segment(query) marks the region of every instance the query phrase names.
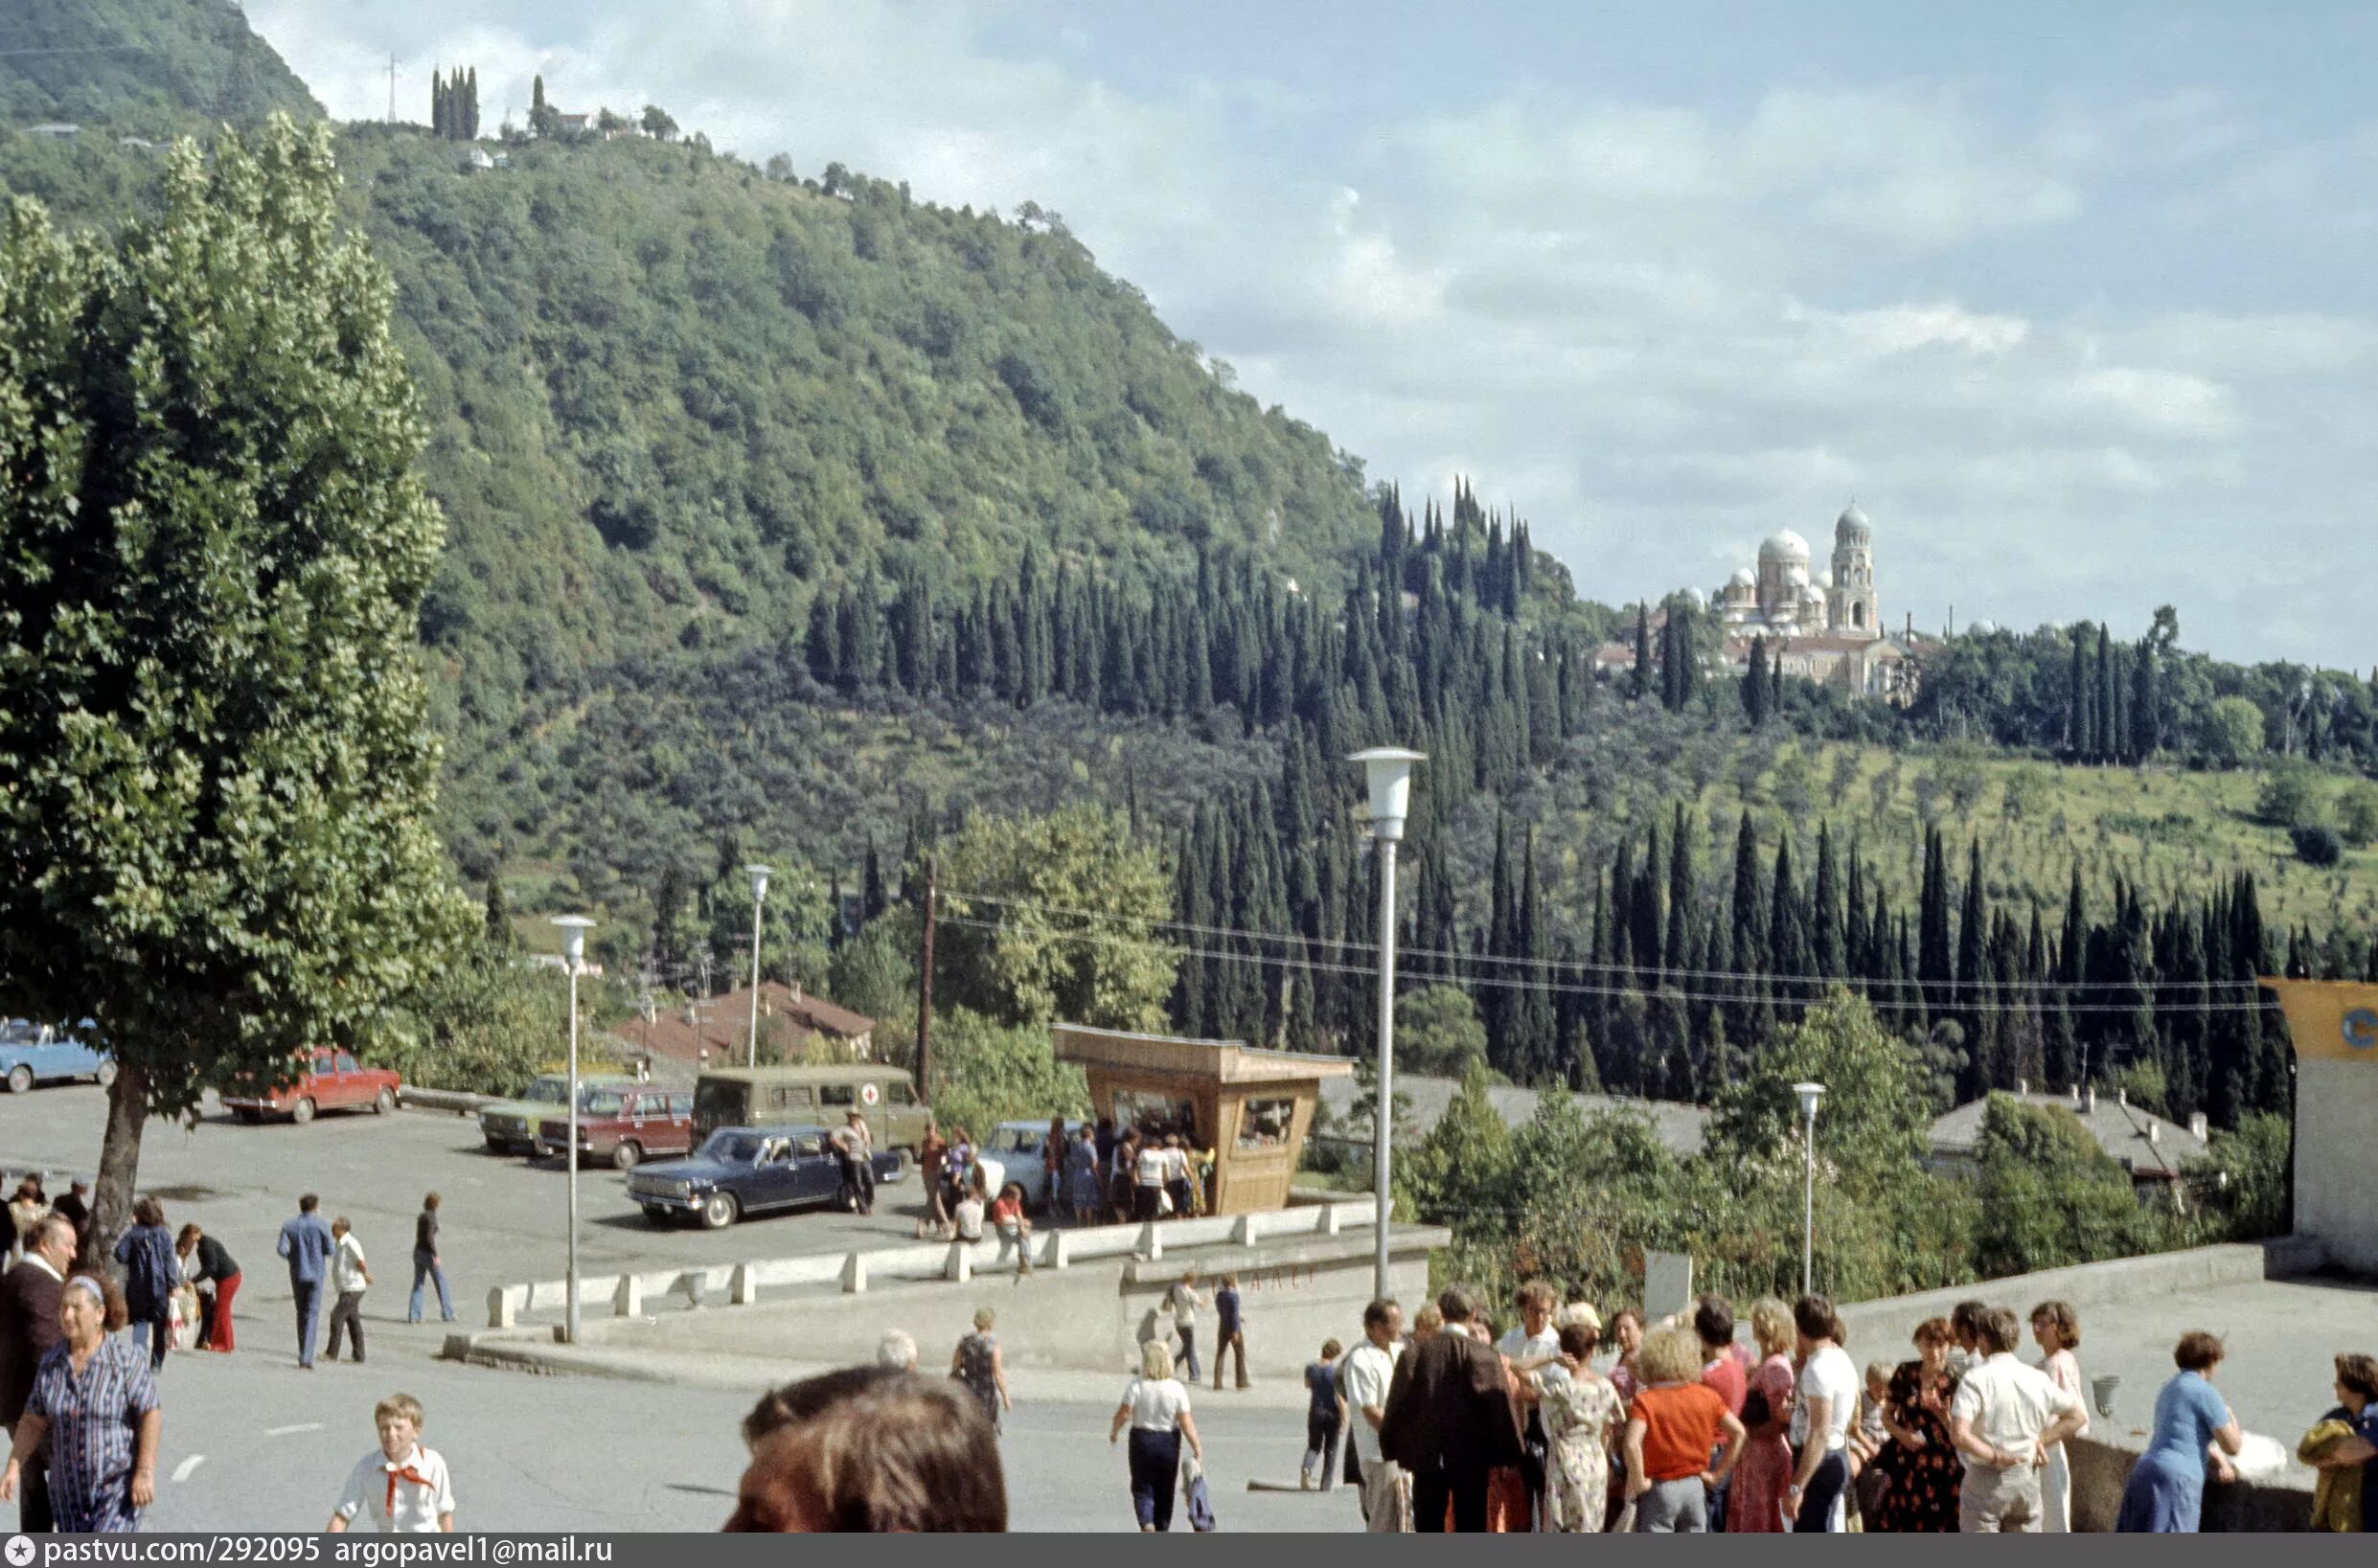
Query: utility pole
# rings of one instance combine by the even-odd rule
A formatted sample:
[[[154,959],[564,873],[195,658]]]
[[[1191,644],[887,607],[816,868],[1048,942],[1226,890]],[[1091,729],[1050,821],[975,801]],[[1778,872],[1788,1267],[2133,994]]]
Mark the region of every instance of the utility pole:
[[[916,1064],[917,1091],[921,1100],[930,1103],[930,1036],[935,929],[937,914],[937,857],[928,854],[926,880],[920,969],[920,989]]]
[[[396,102],[396,81],[398,74],[398,59],[396,55],[392,52],[389,57],[388,69],[389,79],[389,91],[388,123],[394,124],[397,118]]]

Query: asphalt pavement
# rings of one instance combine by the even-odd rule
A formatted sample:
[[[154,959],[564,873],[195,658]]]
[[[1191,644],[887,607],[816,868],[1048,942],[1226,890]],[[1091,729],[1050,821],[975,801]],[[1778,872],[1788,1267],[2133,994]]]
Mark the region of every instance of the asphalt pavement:
[[[409,1391],[427,1407],[426,1441],[453,1466],[462,1529],[712,1531],[727,1514],[743,1462],[737,1425],[762,1390],[720,1377],[669,1383],[524,1375],[436,1360],[446,1335],[431,1300],[425,1325],[403,1323],[413,1220],[425,1191],[442,1193],[444,1257],[462,1327],[482,1327],[490,1285],[560,1277],[564,1267],[564,1181],[560,1167],[486,1153],[471,1118],[400,1110],[250,1126],[213,1111],[192,1128],[153,1122],[145,1140],[139,1189],[161,1200],[173,1226],[194,1220],[223,1240],[243,1266],[233,1355],[175,1352],[160,1377],[166,1415],[159,1497],[149,1529],[319,1529],[354,1462],[373,1444],[372,1406],[390,1391]],[[1105,1441],[1114,1398],[1087,1375],[1035,1379],[1019,1372],[1002,1445],[1014,1528],[1061,1531],[1132,1530],[1123,1454]],[[650,1228],[609,1170],[583,1171],[581,1264],[589,1274],[789,1256],[908,1238],[917,1213],[915,1190],[883,1189],[874,1217],[817,1212],[751,1220],[719,1232]],[[1199,1393],[1196,1405],[1222,1529],[1280,1532],[1360,1528],[1350,1492],[1246,1491],[1249,1479],[1293,1487],[1304,1435],[1292,1392],[1262,1387],[1251,1395]],[[272,1241],[304,1191],[319,1192],[326,1215],[350,1216],[377,1275],[363,1307],[370,1361],[296,1369],[291,1294]],[[0,1169],[89,1173],[96,1166],[105,1113],[103,1092],[81,1085],[0,1096]],[[0,1525],[13,1525],[14,1505],[0,1504]],[[928,1371],[947,1349],[924,1347]]]

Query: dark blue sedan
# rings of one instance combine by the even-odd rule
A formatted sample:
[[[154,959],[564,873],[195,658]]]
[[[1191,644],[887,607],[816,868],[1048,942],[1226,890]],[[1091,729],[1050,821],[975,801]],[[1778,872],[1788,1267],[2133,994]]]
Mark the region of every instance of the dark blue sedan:
[[[840,1164],[827,1142],[827,1129],[815,1125],[720,1127],[688,1158],[641,1166],[627,1177],[629,1193],[654,1225],[668,1225],[686,1216],[697,1216],[705,1228],[723,1228],[744,1215],[832,1203],[841,1192]],[[877,1184],[899,1181],[903,1165],[897,1153],[877,1152],[871,1161]]]

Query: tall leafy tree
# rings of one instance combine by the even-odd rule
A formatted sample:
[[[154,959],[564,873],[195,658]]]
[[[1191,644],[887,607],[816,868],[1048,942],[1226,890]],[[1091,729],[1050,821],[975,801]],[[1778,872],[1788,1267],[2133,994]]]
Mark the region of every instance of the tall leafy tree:
[[[328,131],[275,117],[252,142],[226,134],[209,157],[189,141],[171,152],[158,212],[127,223],[112,243],[59,234],[34,203],[13,204],[0,246],[0,981],[10,1011],[49,1019],[87,1016],[118,1065],[99,1163],[90,1245],[104,1250],[126,1220],[149,1115],[192,1115],[210,1085],[292,1077],[300,1052],[323,1043],[368,1049],[400,1004],[469,940],[472,920],[432,829],[438,764],[416,648],[419,610],[442,543],[442,522],[414,470],[424,434],[391,329],[388,277],[336,224],[336,177]]]

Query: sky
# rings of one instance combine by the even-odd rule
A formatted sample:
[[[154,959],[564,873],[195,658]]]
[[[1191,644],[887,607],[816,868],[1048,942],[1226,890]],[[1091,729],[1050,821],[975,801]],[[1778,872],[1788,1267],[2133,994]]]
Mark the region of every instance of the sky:
[[[2370,580],[2378,560],[2378,113],[2367,92],[2378,8],[2155,4],[1650,4],[999,0],[246,0],[248,17],[340,118],[384,117],[394,56],[400,114],[423,121],[435,67],[476,65],[484,120],[524,119],[536,72],[563,109],[663,107],[725,152],[788,155],[804,177],[835,161],[953,206],[1041,204],[1258,398],[1314,424],[1412,499],[1468,475],[1485,504],[1521,514],[1587,596],[1612,602],[1720,582],[1779,528],[1802,534],[1824,565],[1836,515],[1852,500],[1870,516],[1885,619],[1927,629],[2101,619],[2135,636],[2162,602],[2179,607],[2183,643],[2229,657],[2378,667]]]

